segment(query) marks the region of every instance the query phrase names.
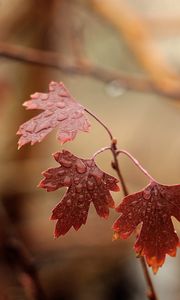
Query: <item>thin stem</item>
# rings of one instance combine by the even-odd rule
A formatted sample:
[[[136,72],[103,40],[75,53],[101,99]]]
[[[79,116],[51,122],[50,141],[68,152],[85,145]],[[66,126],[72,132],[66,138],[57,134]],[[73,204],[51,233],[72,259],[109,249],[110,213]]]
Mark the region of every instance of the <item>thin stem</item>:
[[[117,151],[117,155],[122,154],[120,153],[124,154],[130,158],[131,160],[142,172],[151,182],[153,181],[157,182],[156,181],[147,171],[147,170],[144,169],[137,159],[134,158],[128,151],[120,149],[120,150]]]
[[[117,148],[116,143],[112,143],[111,148],[112,153],[114,160],[112,163],[112,166],[113,168],[116,172],[121,183],[123,191],[124,196],[127,196],[128,194],[128,190],[123,177],[120,170],[119,163],[117,157]]]
[[[101,153],[107,150],[111,150],[111,147],[106,147],[102,148],[96,152],[94,154],[92,158],[93,159],[95,159],[96,156]]]
[[[96,119],[96,121],[104,127],[109,136],[111,140],[113,140],[113,136],[110,130],[97,116],[93,113],[87,109],[85,107],[85,111],[95,119]]]
[[[141,256],[140,259],[141,264],[144,274],[144,276],[146,280],[147,286],[148,284],[149,291],[147,293],[147,297],[151,300],[158,300],[154,287],[154,286],[151,279],[147,266],[147,265],[143,256]]]

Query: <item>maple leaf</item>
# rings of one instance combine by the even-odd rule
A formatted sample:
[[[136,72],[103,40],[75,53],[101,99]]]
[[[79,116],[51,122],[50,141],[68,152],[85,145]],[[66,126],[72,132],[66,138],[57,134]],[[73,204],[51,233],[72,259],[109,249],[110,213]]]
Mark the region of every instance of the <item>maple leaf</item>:
[[[37,142],[41,142],[48,133],[52,131],[52,129],[58,126],[60,127],[57,136],[58,139],[62,144],[75,138],[78,130],[86,132],[89,130],[90,124],[85,116],[84,112],[84,108],[73,98],[65,87],[63,83],[51,82],[49,85],[49,93],[36,93],[31,96],[31,100],[26,101],[23,105],[28,109],[37,109],[44,110],[43,112],[21,125],[17,133],[17,134],[21,136],[18,142],[18,148],[20,148],[24,145],[30,142],[32,146]]]
[[[115,230],[114,237],[116,239],[120,237],[124,239],[129,237],[139,224],[143,224],[138,235],[134,248],[137,254],[145,257],[149,266],[151,266],[155,274],[158,270],[158,268],[162,266],[165,260],[166,253],[172,256],[176,256],[176,247],[179,246],[179,240],[172,223],[171,216],[173,216],[180,222],[180,185],[176,185],[168,186],[159,184],[156,182],[152,182],[142,190],[134,194],[129,195],[123,199],[123,202],[115,209],[121,213],[120,217],[116,220],[113,226],[114,232]]]
[[[81,227],[81,225],[86,223],[89,208],[91,201],[94,204],[97,214],[102,217],[107,218],[109,214],[109,208],[114,208],[114,202],[109,190],[114,191],[119,191],[119,188],[117,184],[118,180],[115,178],[105,173],[97,167],[94,159],[82,159],[75,156],[68,151],[64,150],[62,152],[58,152],[53,155],[55,159],[62,166],[55,168],[50,168],[42,173],[45,178],[40,182],[39,186],[50,192],[62,187],[68,187],[67,191],[61,201],[53,210],[51,220],[57,220],[55,232],[55,237],[66,234],[72,226],[77,230]]]

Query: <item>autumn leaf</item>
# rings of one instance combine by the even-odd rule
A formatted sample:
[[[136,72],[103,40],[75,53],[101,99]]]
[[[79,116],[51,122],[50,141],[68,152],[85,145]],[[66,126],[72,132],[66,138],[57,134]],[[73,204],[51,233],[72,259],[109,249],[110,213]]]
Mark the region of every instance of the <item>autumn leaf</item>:
[[[134,232],[139,224],[143,224],[138,235],[134,248],[137,254],[145,257],[149,266],[151,266],[155,274],[158,270],[158,268],[162,266],[165,260],[166,253],[172,256],[176,256],[176,248],[179,244],[179,240],[172,223],[171,216],[173,216],[180,222],[180,185],[176,185],[168,186],[159,184],[156,182],[152,182],[142,190],[134,194],[125,197],[123,201],[116,209],[121,215],[116,221],[113,226],[115,239],[120,238],[126,239]]]
[[[18,148],[20,148],[24,145],[30,142],[32,146],[37,142],[41,142],[47,134],[51,132],[55,127],[59,127],[59,130],[57,136],[58,139],[62,144],[75,138],[78,130],[86,132],[89,130],[90,124],[85,116],[84,112],[84,108],[73,98],[65,87],[63,83],[51,82],[49,85],[49,93],[36,93],[31,96],[31,100],[24,102],[23,106],[24,106],[28,109],[37,109],[44,110],[43,112],[21,125],[17,133],[17,134],[21,136],[18,143]]]
[[[61,201],[53,210],[51,219],[57,221],[55,232],[55,237],[66,234],[72,226],[77,230],[81,227],[81,225],[86,223],[89,208],[91,201],[94,204],[97,214],[102,217],[107,218],[109,214],[109,208],[114,208],[114,202],[110,193],[110,191],[119,191],[119,188],[117,184],[118,180],[115,178],[105,173],[97,167],[94,159],[82,159],[75,156],[68,151],[63,150],[62,152],[58,152],[54,154],[55,160],[60,163],[60,167],[47,169],[43,174],[45,178],[40,182],[39,186],[47,190],[48,192],[53,191],[62,187],[68,187],[67,191]]]

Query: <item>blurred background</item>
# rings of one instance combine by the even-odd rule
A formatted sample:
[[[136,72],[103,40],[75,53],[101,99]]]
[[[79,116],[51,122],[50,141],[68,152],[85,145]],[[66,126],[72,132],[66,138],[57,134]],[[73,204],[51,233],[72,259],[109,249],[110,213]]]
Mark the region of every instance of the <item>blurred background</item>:
[[[178,0],[101,0],[25,0],[0,0],[0,7],[0,200],[0,299],[9,300],[19,299],[84,300],[146,299],[145,291],[146,287],[139,262],[132,248],[135,236],[126,241],[116,241],[112,243],[112,225],[118,214],[112,211],[108,221],[99,218],[92,205],[89,214],[87,224],[76,233],[72,228],[65,237],[53,239],[54,222],[49,220],[52,210],[64,193],[65,188],[50,194],[36,187],[41,178],[41,172],[49,167],[58,166],[50,154],[63,149],[56,139],[56,131],[49,135],[43,142],[32,147],[27,145],[17,152],[17,128],[24,122],[37,113],[37,111],[25,111],[21,104],[34,92],[46,92],[50,81],[63,81],[70,91],[82,105],[88,108],[101,118],[111,129],[120,147],[131,152],[159,182],[166,184],[180,183],[180,141],[179,137],[180,119],[180,4]],[[166,257],[166,263],[156,276],[151,275],[160,299],[180,300],[180,254],[176,259]],[[99,148],[110,145],[107,133],[92,119],[92,128],[89,134],[79,134],[73,143],[67,143],[62,147],[71,151],[79,157],[90,158]],[[142,188],[147,182],[143,175],[137,170],[127,158],[122,157],[120,161],[121,169],[130,192],[134,192]],[[111,154],[106,152],[98,156],[97,163],[104,171],[116,176],[111,167]],[[112,193],[117,205],[123,196],[122,192]],[[177,231],[180,230],[178,222],[173,220]]]

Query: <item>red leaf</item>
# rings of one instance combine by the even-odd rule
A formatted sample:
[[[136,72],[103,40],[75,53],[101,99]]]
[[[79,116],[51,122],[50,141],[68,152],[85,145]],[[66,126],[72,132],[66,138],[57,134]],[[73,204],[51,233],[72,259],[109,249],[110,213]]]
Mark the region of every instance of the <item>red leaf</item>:
[[[52,129],[58,126],[60,127],[57,137],[62,143],[73,140],[76,136],[78,130],[88,132],[90,125],[87,119],[84,114],[84,108],[73,98],[65,87],[63,83],[51,82],[49,85],[49,93],[36,93],[31,96],[31,100],[24,102],[23,106],[24,106],[28,109],[36,109],[45,110],[43,112],[21,125],[17,133],[17,134],[21,136],[18,143],[18,148],[20,148],[24,145],[30,142],[32,146],[37,142],[41,142],[48,133],[52,131]]]
[[[53,155],[55,159],[61,166],[57,168],[53,168],[46,170],[43,174],[45,178],[40,182],[39,186],[50,192],[62,187],[68,187],[67,191],[60,203],[53,210],[51,219],[58,220],[56,226],[55,233],[55,237],[66,234],[72,226],[77,230],[81,227],[81,225],[86,223],[90,203],[93,202],[98,215],[102,217],[107,218],[109,214],[109,207],[114,208],[114,202],[110,193],[109,190],[114,191],[120,190],[117,184],[118,180],[100,170],[95,163],[94,159],[85,160],[77,157],[67,151],[63,150],[62,152],[58,152]]]
[[[139,224],[143,224],[134,246],[136,253],[145,257],[149,266],[151,266],[155,274],[158,270],[158,268],[162,266],[165,260],[166,253],[172,256],[176,256],[176,248],[179,244],[179,240],[172,223],[171,216],[173,216],[180,221],[180,185],[176,185],[168,186],[159,184],[155,182],[152,182],[142,190],[134,194],[125,197],[123,202],[115,209],[122,214],[116,221],[113,226],[115,239],[119,237],[125,239],[129,237]]]

